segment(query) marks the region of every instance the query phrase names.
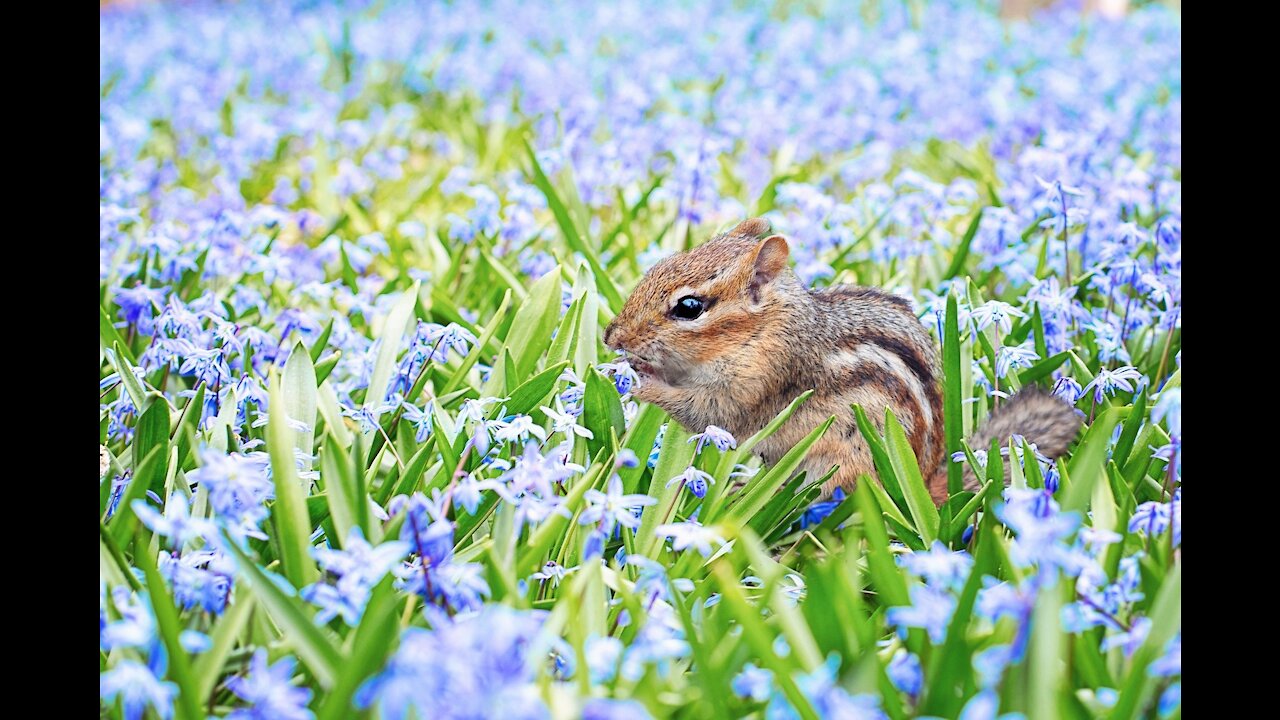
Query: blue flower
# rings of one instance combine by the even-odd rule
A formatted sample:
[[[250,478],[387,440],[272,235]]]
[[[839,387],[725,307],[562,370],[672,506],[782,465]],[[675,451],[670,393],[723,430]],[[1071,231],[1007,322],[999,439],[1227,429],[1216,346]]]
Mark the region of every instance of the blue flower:
[[[264,502],[274,496],[274,488],[267,474],[269,460],[264,452],[245,455],[237,453],[226,454],[211,448],[204,448],[200,453],[201,466],[187,473],[187,479],[208,495],[210,505],[233,538],[242,539],[246,536],[267,539],[257,526],[269,516]]]
[[[156,534],[169,539],[168,547],[181,548],[185,543],[202,538],[209,542],[214,542],[217,537],[217,529],[213,522],[206,518],[192,517],[189,513],[189,506],[185,497],[180,493],[174,493],[169,499],[163,514],[155,511],[145,500],[140,499],[132,501],[131,506],[139,520]]]
[[[531,578],[544,581],[551,580],[553,587],[558,587],[565,576],[577,570],[577,566],[566,568],[553,560],[549,560],[544,564],[543,569],[532,574]]]
[[[173,716],[173,702],[178,687],[173,683],[161,680],[145,665],[127,659],[121,661],[100,676],[100,697],[109,703],[114,702],[119,696],[124,718],[128,720],[140,720],[148,706],[163,720],[167,720]]]
[[[1015,720],[1019,720],[1026,717],[1020,713],[1008,713],[998,716],[999,704],[999,698],[995,690],[983,690],[969,700],[962,709],[959,716],[959,720]]]
[[[312,695],[311,689],[294,686],[291,681],[296,661],[288,655],[269,666],[267,662],[267,652],[263,649],[258,649],[250,660],[248,672],[242,677],[231,677],[226,683],[228,689],[249,707],[235,709],[227,716],[228,720],[305,720],[315,717],[306,706]]]
[[[1124,366],[1114,370],[1106,369],[1101,369],[1092,381],[1083,387],[1083,393],[1087,393],[1090,388],[1094,388],[1094,401],[1100,403],[1105,400],[1106,395],[1114,395],[1119,389],[1128,392],[1135,392],[1135,386],[1130,382],[1136,380],[1142,381],[1143,377],[1139,371],[1132,366]]]
[[[1001,346],[998,351],[995,368],[997,376],[1002,378],[1008,376],[1011,370],[1030,367],[1040,358],[1035,350],[1033,341],[1029,340],[1019,345],[1013,346]]]
[[[1134,511],[1127,525],[1129,532],[1144,532],[1149,538],[1164,534],[1172,525],[1173,531],[1173,543],[1175,547],[1180,545],[1180,498],[1176,496],[1174,500],[1168,503],[1163,503],[1152,501],[1141,503]]]
[[[1181,682],[1175,682],[1167,688],[1161,695],[1158,702],[1158,713],[1161,718],[1169,718],[1181,705]]]
[[[682,483],[697,498],[704,498],[710,484],[714,484],[715,480],[713,476],[690,465],[686,470],[670,479],[666,484],[667,488],[676,483]]]
[[[1004,301],[992,300],[973,308],[971,315],[975,323],[976,330],[981,331],[994,325],[1003,334],[1008,334],[1012,329],[1013,317],[1021,318],[1027,316],[1024,312]]]
[[[810,673],[797,676],[794,681],[810,703],[819,718],[840,718],[844,720],[884,720],[888,718],[881,709],[879,699],[871,695],[852,695],[835,682],[840,659],[832,653],[825,663]],[[779,689],[775,689],[765,713],[766,720],[798,720],[800,716]]]
[[[905,628],[921,628],[926,630],[932,642],[938,644],[944,641],[949,623],[956,604],[955,599],[946,591],[929,586],[913,585],[910,590],[911,606],[890,607],[886,612],[885,618],[888,623],[899,627],[901,634],[905,634]]]
[[[655,535],[670,538],[672,542],[672,549],[678,552],[691,547],[697,550],[704,558],[712,553],[712,545],[723,545],[726,541],[719,533],[715,527],[706,527],[695,521],[661,524],[655,530]]]
[[[801,528],[807,528],[821,523],[843,502],[846,496],[842,488],[836,488],[829,500],[813,502],[802,515],[799,523]]]
[[[421,494],[418,493],[411,497],[405,510],[406,516],[401,528],[400,538],[406,545],[429,565],[438,565],[446,563],[453,558],[454,532],[452,523],[443,517],[443,513]]]
[[[606,698],[591,698],[584,704],[581,716],[582,720],[649,720],[652,716],[644,705],[634,700],[621,700]]]
[[[1148,674],[1155,677],[1172,677],[1181,675],[1181,636],[1179,632],[1166,646],[1165,654],[1150,664],[1148,668]]]
[[[364,539],[362,529],[353,526],[342,551],[326,547],[313,547],[312,552],[320,567],[337,578],[335,584],[317,583],[302,589],[301,597],[321,607],[316,619],[317,624],[324,624],[339,615],[351,627],[358,624],[373,587],[390,571],[397,566],[410,549],[410,543],[403,541],[391,541],[374,548]]]
[[[125,587],[118,586],[112,589],[112,601],[121,619],[104,625],[100,633],[100,644],[103,649],[109,650],[119,647],[132,647],[139,648],[149,646],[155,637],[155,626],[149,605],[143,598],[132,596]]]
[[[700,454],[705,444],[711,444],[723,452],[737,447],[737,441],[729,432],[714,425],[708,425],[704,432],[695,434],[689,438],[689,442],[696,442],[695,455]]]
[[[760,668],[749,662],[744,665],[743,669],[733,680],[731,684],[733,691],[740,697],[749,698],[757,702],[763,702],[774,692],[772,671]]]
[[[1078,574],[1079,557],[1065,543],[1081,523],[1077,513],[1062,513],[1050,493],[1046,490],[1007,488],[1004,492],[1005,502],[996,508],[997,517],[1008,527],[1016,532],[1017,536],[1010,548],[1010,558],[1020,566],[1025,567],[1032,565],[1059,566],[1073,575]]]
[[[121,288],[115,295],[113,300],[119,307],[118,315],[129,325],[137,327],[138,331],[144,335],[152,335],[154,331],[152,320],[155,314],[165,302],[167,291],[163,288],[151,288],[139,284],[132,288]]]
[[[373,715],[391,720],[414,718],[546,718],[550,715],[535,680],[540,659],[546,658],[552,646],[550,638],[543,637],[541,629],[546,612],[516,610],[502,605],[488,605],[475,614],[455,618],[433,615],[431,631],[414,627],[404,631],[399,646],[383,670],[360,687],[355,697],[356,707],[376,709]]]
[[[898,563],[912,573],[925,579],[930,586],[948,589],[958,590],[962,588],[968,577],[973,564],[973,558],[964,550],[952,552],[938,540],[934,540],[928,552],[916,552],[897,555]]]
[[[427,410],[420,409],[411,403],[406,402],[403,406],[403,413],[402,417],[414,427],[415,435],[415,441],[422,444],[429,437],[432,430],[432,418],[429,404]]]
[[[587,509],[583,511],[579,519],[580,524],[597,524],[602,532],[610,535],[617,524],[635,530],[640,526],[640,519],[636,514],[642,507],[657,504],[657,499],[645,494],[624,494],[621,478],[615,474],[610,479],[605,493],[593,489],[587,490],[584,496],[588,504]]]
[[[923,678],[921,666],[918,657],[904,649],[899,649],[895,654],[886,669],[887,674],[894,687],[912,697],[917,697],[921,692],[923,685]]]

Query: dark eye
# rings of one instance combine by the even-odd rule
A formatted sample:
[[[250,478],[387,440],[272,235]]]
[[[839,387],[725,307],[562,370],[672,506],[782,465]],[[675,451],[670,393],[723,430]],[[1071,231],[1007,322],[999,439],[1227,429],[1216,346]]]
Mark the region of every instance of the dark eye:
[[[705,304],[703,299],[692,296],[685,296],[678,301],[672,311],[672,315],[676,318],[684,320],[692,320],[698,318],[705,310]]]

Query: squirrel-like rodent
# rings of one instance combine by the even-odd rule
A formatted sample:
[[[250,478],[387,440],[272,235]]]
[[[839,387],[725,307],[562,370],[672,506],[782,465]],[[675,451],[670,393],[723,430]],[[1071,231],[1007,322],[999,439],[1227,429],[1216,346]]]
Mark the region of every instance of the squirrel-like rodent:
[[[605,331],[605,345],[624,352],[639,379],[633,396],[658,405],[689,430],[701,433],[709,424],[724,428],[741,440],[757,432],[807,389],[815,392],[780,429],[754,448],[770,466],[821,422],[834,415],[837,421],[811,449],[801,467],[811,479],[839,466],[823,489],[827,496],[838,486],[849,490],[860,475],[875,472],[870,449],[858,430],[851,405],[860,404],[881,433],[887,406],[900,421],[923,471],[931,497],[939,504],[947,498],[947,465],[938,356],[932,339],[906,299],[874,288],[841,285],[809,291],[789,267],[789,245],[782,235],[772,235],[769,221],[755,217],[687,252],[667,257],[650,269]],[[1060,399],[1029,385],[993,412],[969,438],[971,447],[985,451],[996,438],[1004,446],[1013,434],[1021,435],[1049,459],[1064,454],[1081,427],[1080,413]],[[966,468],[965,489],[976,489],[979,482]]]

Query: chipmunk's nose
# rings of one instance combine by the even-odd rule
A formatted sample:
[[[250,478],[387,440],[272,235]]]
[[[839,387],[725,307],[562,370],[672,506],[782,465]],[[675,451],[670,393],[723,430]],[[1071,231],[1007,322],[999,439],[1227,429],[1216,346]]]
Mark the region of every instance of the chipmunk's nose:
[[[617,328],[617,320],[615,319],[609,323],[604,332],[604,342],[607,347],[611,349],[618,349],[618,346],[614,344],[616,343],[618,333]]]

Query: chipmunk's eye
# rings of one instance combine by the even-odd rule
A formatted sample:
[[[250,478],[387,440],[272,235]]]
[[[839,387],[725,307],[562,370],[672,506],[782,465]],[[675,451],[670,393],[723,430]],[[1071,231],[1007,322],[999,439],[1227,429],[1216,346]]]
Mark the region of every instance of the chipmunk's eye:
[[[705,310],[705,304],[703,299],[693,296],[685,296],[678,301],[672,311],[672,315],[676,318],[684,320],[692,320],[697,318],[702,315]]]

